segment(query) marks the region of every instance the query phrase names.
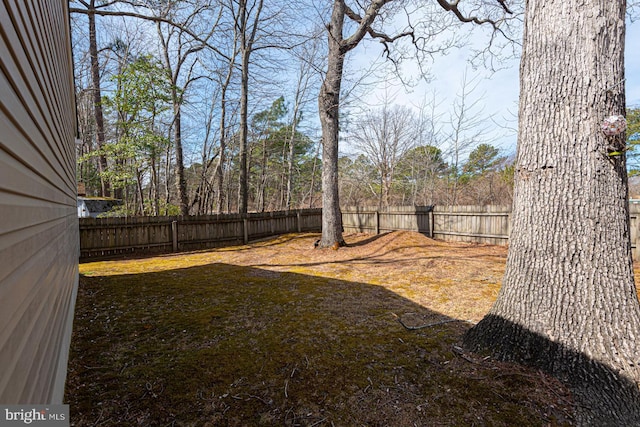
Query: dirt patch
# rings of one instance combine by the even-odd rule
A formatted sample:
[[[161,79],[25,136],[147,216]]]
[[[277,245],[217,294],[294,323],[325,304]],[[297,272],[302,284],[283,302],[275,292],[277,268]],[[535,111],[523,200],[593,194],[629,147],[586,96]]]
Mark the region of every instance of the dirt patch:
[[[221,426],[273,425],[328,426],[452,426],[571,425],[571,395],[556,381],[536,371],[464,354],[457,346],[464,331],[485,314],[497,296],[505,264],[506,247],[445,243],[410,232],[396,232],[378,236],[347,235],[348,248],[314,250],[317,234],[289,235],[248,245],[188,254],[82,264],[66,399],[71,407],[72,425],[188,425]]]

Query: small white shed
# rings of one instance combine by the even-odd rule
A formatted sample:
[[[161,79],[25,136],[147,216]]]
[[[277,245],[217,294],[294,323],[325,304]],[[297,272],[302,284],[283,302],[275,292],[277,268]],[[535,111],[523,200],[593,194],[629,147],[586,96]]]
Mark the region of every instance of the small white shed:
[[[78,197],[77,200],[78,218],[86,218],[90,217],[95,218],[102,214],[109,212],[113,208],[122,204],[121,200],[111,198],[89,197]]]

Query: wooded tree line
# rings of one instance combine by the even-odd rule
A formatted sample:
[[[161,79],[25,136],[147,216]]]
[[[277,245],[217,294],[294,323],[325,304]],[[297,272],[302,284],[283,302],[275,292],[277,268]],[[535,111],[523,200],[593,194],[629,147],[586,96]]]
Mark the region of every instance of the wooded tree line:
[[[640,194],[640,183],[637,178],[640,174],[640,105],[636,105],[626,108],[626,118],[628,126],[626,134],[627,134],[627,146],[629,149],[627,153],[629,174],[632,178],[630,185],[630,193],[633,198]]]
[[[309,130],[304,128],[302,117],[308,106],[314,77],[314,52],[304,52],[313,47],[292,33],[285,40],[280,33],[294,16],[276,3],[265,5],[261,2],[192,0],[184,1],[71,1],[80,136],[78,180],[84,183],[88,194],[123,199],[122,213],[136,215],[199,214],[239,210],[240,189],[252,203],[252,210],[281,209],[306,204],[317,190],[317,148]],[[250,76],[256,93],[248,94]],[[292,91],[286,78],[297,79]],[[255,63],[255,70],[249,75],[249,66]],[[288,98],[276,95],[286,91]]]
[[[323,34],[330,9],[322,10],[300,3],[298,8],[284,2],[260,0],[155,0],[135,1],[71,0],[80,142],[78,146],[78,181],[83,183],[88,195],[119,198],[125,201],[118,214],[137,215],[199,214],[275,210],[321,206],[322,145],[318,120],[318,95],[326,70],[327,47]],[[414,109],[389,102],[354,113],[342,108],[343,146],[351,148],[338,161],[341,204],[350,205],[510,203],[512,170],[507,159],[484,138],[454,139],[453,135],[467,125],[482,134],[487,125],[466,118],[459,123],[434,115],[428,104]],[[459,111],[468,115],[469,105]],[[358,92],[354,83],[348,90]]]
[[[451,118],[433,117],[433,109],[423,107],[423,111],[393,104],[371,109],[358,116],[349,126],[345,137],[357,155],[339,158],[340,186],[340,199],[343,205],[354,206],[377,206],[382,208],[395,205],[449,205],[468,204],[479,205],[511,203],[513,182],[513,161],[492,144],[485,142],[488,118],[469,108],[468,99],[464,111],[455,107],[466,103],[456,98],[452,115],[473,115],[473,118],[458,122]],[[461,97],[469,96],[463,84]]]

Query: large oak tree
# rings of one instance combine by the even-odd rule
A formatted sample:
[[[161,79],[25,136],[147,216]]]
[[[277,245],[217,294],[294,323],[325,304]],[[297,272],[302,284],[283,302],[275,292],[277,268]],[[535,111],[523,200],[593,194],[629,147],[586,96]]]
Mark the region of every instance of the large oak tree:
[[[640,396],[638,392],[640,345],[640,309],[634,280],[631,253],[625,156],[621,154],[625,140],[624,135],[606,136],[601,129],[602,120],[611,115],[623,115],[625,111],[624,80],[625,0],[528,0],[526,6],[521,75],[518,148],[511,236],[506,270],[501,291],[490,313],[465,336],[465,346],[472,350],[487,350],[502,359],[522,362],[545,370],[567,381],[575,393],[578,425],[640,425]]]
[[[326,71],[318,99],[320,121],[322,129],[322,199],[323,210],[321,247],[335,247],[344,245],[338,190],[338,162],[339,116],[341,101],[341,88],[346,54],[358,46],[363,39],[368,36],[383,43],[388,57],[393,43],[401,39],[410,39],[418,56],[422,53],[432,53],[438,49],[429,45],[436,33],[443,31],[435,22],[408,23],[405,30],[393,35],[386,34],[374,25],[384,13],[389,13],[392,6],[400,9],[411,4],[406,0],[372,0],[365,2],[354,2],[353,9],[346,0],[334,0],[329,21],[326,25],[328,36],[328,50]],[[436,4],[444,13],[448,13],[462,23],[490,24],[498,33],[506,15],[512,14],[504,0],[483,1],[436,0],[425,7]],[[345,30],[350,28],[350,24],[355,27],[350,35],[345,35]],[[408,17],[417,12],[405,11]],[[462,6],[468,6],[470,12],[465,12]],[[477,15],[486,14],[486,18]]]

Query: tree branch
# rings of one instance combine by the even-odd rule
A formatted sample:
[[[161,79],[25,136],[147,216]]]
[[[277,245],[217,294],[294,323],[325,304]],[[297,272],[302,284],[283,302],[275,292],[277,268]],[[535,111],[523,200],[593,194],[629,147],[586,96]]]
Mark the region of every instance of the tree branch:
[[[94,4],[93,7],[94,11],[96,9],[108,7],[112,5],[120,2],[122,0],[113,0],[106,3],[101,4],[97,5]],[[84,0],[75,0],[77,1],[88,9],[91,9],[91,5]]]
[[[480,25],[488,23],[492,25],[494,29],[499,30],[497,25],[499,21],[495,21],[490,19],[481,19],[475,16],[464,16],[458,7],[460,0],[455,0],[450,3],[446,0],[437,0],[438,4],[445,10],[453,13],[458,19],[460,21],[464,23],[474,23]],[[512,13],[507,7],[504,0],[496,0],[503,8],[505,12],[510,14]]]
[[[369,24],[365,29],[368,34],[373,38],[380,39],[385,46],[385,51],[388,57],[389,50],[387,44],[388,43],[392,43],[398,39],[403,38],[401,37],[411,36],[412,40],[415,41],[413,31],[409,31],[401,33],[392,37],[384,33],[377,32]],[[345,14],[352,20],[360,24],[363,22],[363,18],[345,4]]]
[[[355,32],[349,37],[343,40],[341,44],[341,50],[344,52],[351,50],[357,46],[357,45],[371,29],[371,26],[378,15],[381,8],[385,5],[394,0],[374,0],[366,11],[364,17],[361,17],[352,10],[345,4],[345,14],[351,19],[358,23],[359,25]]]
[[[179,29],[190,36],[195,40],[201,43],[221,57],[228,61],[231,59],[216,47],[183,25],[163,17],[145,15],[139,13],[122,11],[92,10],[73,8],[69,8],[70,13],[76,13],[88,15],[93,14],[103,16],[109,16],[130,17],[158,23],[164,23]],[[208,39],[210,35],[206,38]]]
[[[499,4],[503,7],[503,9],[507,14],[511,14],[512,15],[513,13],[508,7],[505,0],[497,0]]]

